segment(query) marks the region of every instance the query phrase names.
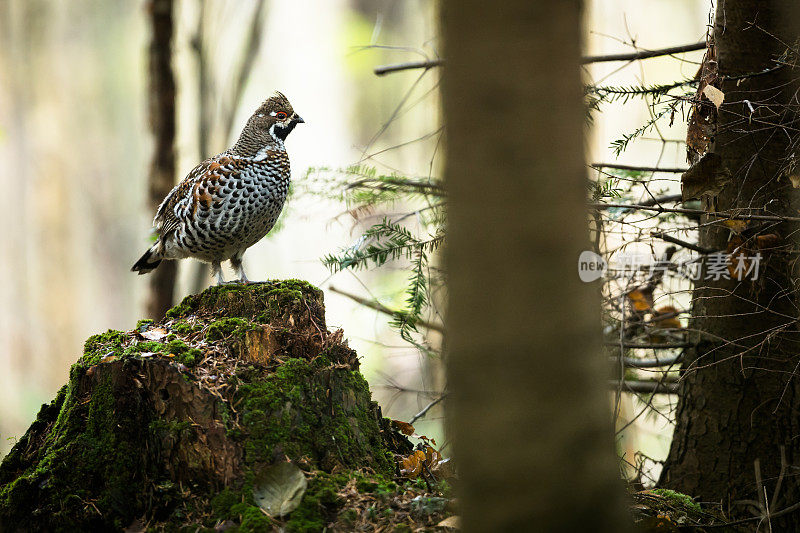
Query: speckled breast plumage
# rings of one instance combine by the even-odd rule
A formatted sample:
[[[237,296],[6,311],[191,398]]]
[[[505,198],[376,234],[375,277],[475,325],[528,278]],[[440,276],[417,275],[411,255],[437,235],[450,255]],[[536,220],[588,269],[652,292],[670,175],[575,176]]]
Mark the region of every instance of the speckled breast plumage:
[[[201,163],[166,198],[156,216],[156,223],[161,235],[172,234],[165,244],[165,258],[195,257],[210,262],[218,262],[239,255],[262,238],[271,230],[280,214],[289,190],[290,168],[286,151],[277,146],[253,158],[232,155],[226,152]]]
[[[211,263],[212,271],[219,283],[224,283],[220,262],[228,260],[239,275],[238,282],[249,283],[244,271],[242,256],[247,249],[261,239],[272,229],[280,214],[289,191],[290,167],[284,143],[296,125],[306,122],[293,109],[286,96],[278,91],[262,104],[248,120],[237,141],[230,149],[199,164],[169,193],[159,206],[153,222],[159,238],[134,264],[130,270],[141,274],[152,272],[164,260],[192,257]]]

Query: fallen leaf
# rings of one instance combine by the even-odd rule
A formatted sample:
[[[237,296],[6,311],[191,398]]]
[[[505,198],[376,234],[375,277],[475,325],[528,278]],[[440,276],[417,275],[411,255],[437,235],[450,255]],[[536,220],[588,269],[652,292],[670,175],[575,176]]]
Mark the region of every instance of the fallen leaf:
[[[401,475],[410,479],[415,479],[422,471],[424,463],[425,465],[426,456],[424,452],[420,450],[417,450],[407,457],[402,459],[401,464],[402,466],[400,470]]]
[[[722,223],[734,233],[739,234],[746,230],[748,226],[748,220],[740,220],[726,220]]]
[[[281,517],[293,511],[298,507],[307,488],[307,481],[302,471],[291,462],[280,462],[261,471],[255,480],[253,488],[253,496],[255,503],[269,515]]]
[[[441,521],[437,524],[437,527],[441,527],[455,529],[460,529],[460,519],[457,515],[453,515]]]
[[[658,327],[664,329],[680,329],[683,327],[678,318],[678,310],[673,306],[664,306],[654,311],[654,315],[651,322]]]
[[[793,188],[800,188],[800,173],[792,173],[787,176],[791,183]]]
[[[440,453],[431,446],[429,445],[425,447],[425,456],[426,454],[425,465],[430,469],[434,468],[442,458]]]
[[[652,292],[646,292],[639,289],[635,289],[627,293],[627,296],[630,300],[633,307],[636,311],[648,311],[652,308],[653,302],[653,297]]]
[[[695,104],[691,106],[691,111],[688,123],[687,134],[687,156],[690,163],[694,164],[707,152],[715,137],[718,114],[716,107],[700,105],[700,101],[703,94],[703,90],[707,85],[717,83],[718,77],[718,64],[716,58],[716,51],[713,44],[709,44],[700,67],[695,78],[700,82],[696,93]]]
[[[723,103],[725,94],[717,88],[711,85],[706,85],[703,89],[703,93],[715,106],[718,110]]]
[[[170,333],[166,329],[159,327],[153,328],[139,334],[144,338],[151,341],[160,341]]]
[[[770,234],[760,235],[756,237],[756,243],[758,248],[762,249],[775,247],[779,245],[781,241],[780,237],[776,234],[772,233]]]
[[[391,422],[394,429],[395,429],[406,435],[412,435],[416,432],[412,424],[398,420],[392,420]]]

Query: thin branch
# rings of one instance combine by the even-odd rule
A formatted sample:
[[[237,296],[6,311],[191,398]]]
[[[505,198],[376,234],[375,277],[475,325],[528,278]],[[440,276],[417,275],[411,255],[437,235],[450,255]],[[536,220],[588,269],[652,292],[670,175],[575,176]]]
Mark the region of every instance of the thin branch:
[[[685,52],[701,50],[706,48],[706,41],[696,43],[653,50],[642,50],[637,52],[596,56],[586,56],[581,59],[581,64],[617,61],[631,61]],[[379,76],[400,71],[416,69],[424,69],[426,70],[443,65],[444,61],[440,59],[433,60],[417,61],[379,66],[374,68],[374,73]]]
[[[627,380],[621,381],[610,380],[608,385],[614,388],[620,388],[624,392],[663,394],[676,394],[678,390],[678,383],[675,381],[645,381]]]
[[[447,397],[446,392],[440,396],[432,401],[422,409],[422,410],[412,417],[409,423],[413,425],[417,420],[425,416],[430,409],[431,409]]]
[[[675,356],[661,359],[657,358],[647,359],[623,358],[623,364],[625,367],[642,369],[653,368],[668,366],[672,366],[680,362],[683,357],[683,353]]]
[[[681,343],[633,343],[614,341],[607,341],[603,343],[605,346],[620,347],[627,349],[664,349],[687,348],[691,348],[696,346],[696,344],[687,342]]]
[[[645,166],[636,166],[611,163],[592,163],[590,166],[597,169],[607,168],[614,169],[635,171],[648,172],[682,173],[686,172],[688,168],[657,167]]]
[[[582,64],[617,61],[629,61],[638,60],[661,56],[693,51],[702,50],[708,46],[705,40],[700,42],[654,50],[642,50],[637,52],[583,57],[581,61]]]
[[[398,311],[393,310],[374,300],[367,299],[336,288],[337,287],[330,286],[330,291],[344,296],[364,306],[391,316],[397,316]],[[442,333],[444,333],[444,327],[440,324],[427,321],[423,319],[418,319],[416,323],[428,329]]]
[[[652,237],[660,239],[666,242],[672,243],[705,255],[711,254],[717,252],[717,250],[706,248],[694,243],[689,242],[666,234],[662,232],[654,231],[650,233]]]
[[[721,219],[740,220],[756,220],[778,222],[800,222],[800,217],[796,217],[752,214],[753,215],[741,214],[735,214],[724,212],[708,212],[703,210],[679,208],[668,208],[657,206],[648,206],[640,204],[598,203],[590,203],[589,207],[597,209],[622,208],[637,210],[651,211],[661,213],[674,213],[694,215],[705,215]]]
[[[416,61],[404,63],[379,66],[374,68],[374,74],[378,76],[401,71],[421,68],[426,70],[443,65],[444,61],[440,59],[434,60]]]
[[[682,201],[682,194],[675,194],[671,195],[667,195],[659,197],[655,197],[646,199],[639,202],[639,205],[649,206],[658,205],[665,203]]]

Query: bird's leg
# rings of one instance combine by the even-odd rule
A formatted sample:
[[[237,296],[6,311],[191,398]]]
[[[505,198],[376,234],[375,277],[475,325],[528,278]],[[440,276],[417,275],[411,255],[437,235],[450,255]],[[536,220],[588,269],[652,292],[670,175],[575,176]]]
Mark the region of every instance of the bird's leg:
[[[239,282],[243,284],[247,284],[250,282],[246,276],[243,266],[243,261],[241,255],[234,255],[230,260],[232,266],[239,276]]]
[[[222,272],[221,266],[219,261],[211,263],[212,276],[215,276],[217,279],[217,285],[222,285],[225,283]]]

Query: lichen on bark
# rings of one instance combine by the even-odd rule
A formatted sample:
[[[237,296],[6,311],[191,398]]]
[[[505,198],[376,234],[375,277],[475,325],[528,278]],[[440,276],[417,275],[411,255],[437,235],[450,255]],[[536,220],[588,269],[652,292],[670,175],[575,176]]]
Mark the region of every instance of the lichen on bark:
[[[322,292],[303,281],[290,281],[216,287],[185,299],[159,323],[140,322],[132,332],[111,331],[88,338],[83,354],[70,370],[70,379],[50,404],[44,405],[30,428],[0,464],[0,531],[29,531],[120,530],[138,521],[155,530],[212,528],[224,522],[242,531],[270,530],[272,522],[253,502],[252,483],[259,471],[278,461],[292,461],[311,476],[308,493],[284,526],[291,531],[314,531],[315,524],[337,519],[338,495],[352,479],[368,477],[384,484],[397,473],[392,449],[384,435],[389,429],[359,370],[356,353],[346,345],[340,331],[331,333],[326,329]]]

